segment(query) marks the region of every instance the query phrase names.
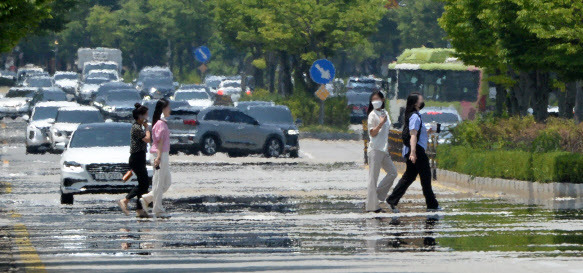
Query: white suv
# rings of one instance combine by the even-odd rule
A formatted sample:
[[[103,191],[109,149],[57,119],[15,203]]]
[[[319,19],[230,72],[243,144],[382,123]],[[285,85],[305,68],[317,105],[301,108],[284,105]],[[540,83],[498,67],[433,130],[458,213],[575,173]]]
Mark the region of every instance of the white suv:
[[[62,152],[67,144],[72,134],[80,124],[89,123],[104,122],[103,116],[97,108],[90,106],[79,106],[75,107],[65,107],[59,108],[54,122],[50,129],[51,152],[58,153]]]

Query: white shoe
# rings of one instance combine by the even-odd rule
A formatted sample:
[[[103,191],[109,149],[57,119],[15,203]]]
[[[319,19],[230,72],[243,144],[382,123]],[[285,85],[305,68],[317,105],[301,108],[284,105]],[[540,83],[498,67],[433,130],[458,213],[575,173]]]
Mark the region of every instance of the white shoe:
[[[143,198],[140,198],[139,201],[142,206],[142,209],[147,212],[148,210],[148,205],[149,205],[147,201]]]
[[[161,212],[159,213],[155,213],[154,216],[156,218],[169,218],[171,217],[170,214],[169,214],[165,212]]]

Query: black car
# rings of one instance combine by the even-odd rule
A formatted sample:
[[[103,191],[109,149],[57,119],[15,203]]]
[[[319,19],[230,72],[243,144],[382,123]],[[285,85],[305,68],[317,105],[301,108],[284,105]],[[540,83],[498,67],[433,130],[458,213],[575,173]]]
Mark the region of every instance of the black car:
[[[117,90],[123,90],[134,89],[132,85],[128,83],[120,82],[107,82],[100,85],[97,90],[93,95],[93,104],[99,108],[102,107],[96,103],[99,99],[103,99],[106,94],[110,91]]]
[[[370,93],[356,92],[347,92],[346,96],[347,98],[347,106],[350,111],[350,122],[353,124],[360,124],[367,119],[367,112],[369,104],[370,97]]]
[[[157,99],[163,98],[167,98],[171,97],[174,93],[175,89],[173,79],[169,77],[146,77],[136,83],[136,88],[144,98]]]
[[[284,152],[289,152],[290,157],[297,158],[299,155],[299,132],[298,128],[294,122],[291,112],[287,106],[279,105],[253,105],[245,107],[236,107],[240,110],[257,120],[260,124],[273,126],[281,129],[285,137],[285,147]]]
[[[133,109],[135,109],[135,104],[141,101],[141,97],[137,91],[133,89],[127,89],[123,90],[110,91],[102,98],[100,98],[101,111],[104,116],[111,119],[115,121],[130,121],[133,119],[132,114]]]

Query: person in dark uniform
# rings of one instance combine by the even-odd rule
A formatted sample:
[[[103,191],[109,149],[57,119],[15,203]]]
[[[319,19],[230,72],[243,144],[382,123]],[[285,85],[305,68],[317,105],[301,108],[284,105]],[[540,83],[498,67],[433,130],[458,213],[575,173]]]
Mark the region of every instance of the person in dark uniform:
[[[147,193],[149,188],[149,179],[146,164],[147,143],[151,142],[151,138],[147,122],[148,112],[148,108],[136,102],[133,112],[133,117],[135,121],[132,126],[130,135],[131,141],[129,163],[130,168],[137,177],[138,181],[138,185],[129,192],[126,197],[118,201],[119,206],[124,213],[129,216],[129,211],[127,207],[129,200],[136,197],[137,202],[136,211],[138,217],[147,217],[149,216],[140,203],[139,199],[142,195]]]
[[[403,132],[403,146],[402,155],[406,160],[406,170],[391,194],[386,201],[394,213],[399,212],[397,205],[410,185],[415,181],[419,174],[423,193],[426,200],[427,211],[438,211],[442,210],[434,194],[431,183],[431,170],[428,157],[426,153],[428,142],[428,133],[425,127],[418,111],[425,107],[423,96],[419,93],[413,93],[408,96],[405,111],[405,120]]]

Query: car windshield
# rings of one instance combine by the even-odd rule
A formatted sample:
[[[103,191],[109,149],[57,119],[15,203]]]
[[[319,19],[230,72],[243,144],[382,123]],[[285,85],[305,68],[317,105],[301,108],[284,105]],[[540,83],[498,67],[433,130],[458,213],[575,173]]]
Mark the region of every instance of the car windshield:
[[[188,100],[205,100],[209,99],[209,95],[205,92],[204,91],[200,92],[177,92],[175,95],[175,100],[179,101]]]
[[[58,108],[59,107],[36,107],[34,110],[33,117],[32,115],[32,120],[36,120],[53,119],[57,116]]]
[[[246,113],[257,120],[261,123],[289,124],[293,124],[293,118],[290,111],[284,108],[266,107],[251,107]]]
[[[42,101],[67,101],[67,98],[65,93],[63,92],[44,92]]]
[[[173,83],[171,78],[165,77],[152,77],[150,78],[145,78],[143,82],[144,84],[153,85],[172,85]]]
[[[209,80],[205,81],[205,84],[210,87],[212,88],[216,88],[220,85],[221,81],[220,79],[217,79],[213,80]]]
[[[87,79],[86,79],[84,83],[87,84],[99,84],[109,81],[107,78],[89,78]]]
[[[50,78],[29,78],[27,81],[27,86],[36,87],[48,87],[52,86],[52,82]]]
[[[443,112],[437,111],[429,111],[427,112],[421,113],[421,115],[423,122],[427,123],[431,122],[444,123],[458,123],[459,121],[458,116],[452,113]]]
[[[55,81],[62,80],[77,80],[78,78],[79,77],[75,74],[56,74],[58,75],[54,75],[54,77]]]
[[[110,101],[140,101],[141,99],[138,92],[124,91],[112,91],[114,92],[109,92],[107,95],[107,100]]]
[[[102,115],[98,111],[78,110],[65,110],[63,111],[59,111],[57,115],[56,122],[65,123],[87,123],[102,122],[104,121]]]
[[[223,82],[223,87],[239,87],[242,85],[238,82],[225,82],[224,84]]]
[[[92,70],[117,70],[118,68],[116,64],[99,63],[97,64],[87,64],[85,67],[85,72],[88,72]]]
[[[348,103],[349,104],[367,104],[369,103],[370,95],[366,93],[351,93],[346,95]]]
[[[78,148],[101,147],[117,147],[130,146],[130,127],[121,129],[114,127],[106,127],[90,128],[86,129],[82,128],[77,130],[71,140],[69,148]]]
[[[149,71],[142,71],[140,74],[140,78],[155,77],[172,77],[172,73],[170,71],[166,70],[151,70]]]
[[[8,90],[10,91],[6,94],[6,98],[10,98],[25,97],[33,97],[35,93],[34,91],[30,90]]]
[[[358,82],[353,81],[348,84],[348,88],[353,89],[358,88],[362,88],[373,89],[378,88],[377,84],[374,82],[369,81],[365,82],[358,81]]]
[[[112,80],[118,79],[115,73],[101,72],[100,72],[89,73],[88,77],[95,78],[106,78]]]

